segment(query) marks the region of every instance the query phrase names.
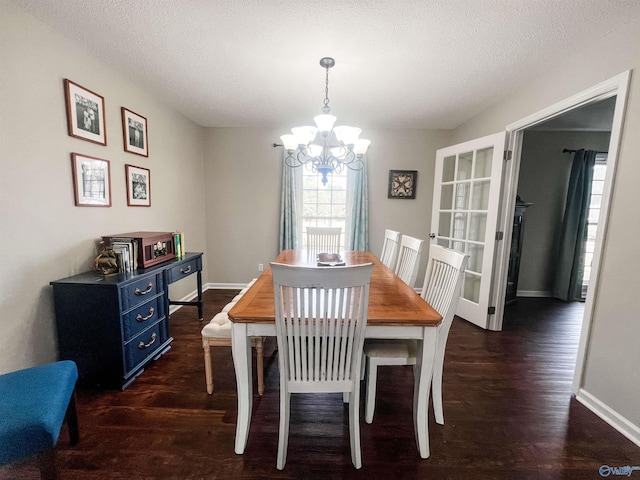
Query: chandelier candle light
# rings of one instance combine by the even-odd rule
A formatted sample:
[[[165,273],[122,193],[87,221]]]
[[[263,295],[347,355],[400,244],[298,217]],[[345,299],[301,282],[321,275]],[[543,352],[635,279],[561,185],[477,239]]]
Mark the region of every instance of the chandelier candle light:
[[[312,171],[322,175],[322,182],[325,186],[328,181],[327,175],[334,172],[340,173],[345,166],[353,170],[360,170],[364,167],[363,158],[371,141],[358,138],[362,130],[356,127],[344,126],[334,126],[337,118],[330,114],[328,91],[328,81],[329,69],[335,65],[335,60],[329,57],[325,57],[320,60],[320,65],[326,70],[325,93],[324,105],[322,109],[323,114],[313,117],[317,127],[305,126],[291,128],[292,134],[282,135],[281,139],[287,154],[285,161],[287,166],[294,167],[309,165]]]

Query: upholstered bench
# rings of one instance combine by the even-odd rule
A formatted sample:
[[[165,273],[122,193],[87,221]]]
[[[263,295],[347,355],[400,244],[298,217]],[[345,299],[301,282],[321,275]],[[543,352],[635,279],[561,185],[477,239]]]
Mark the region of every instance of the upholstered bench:
[[[62,424],[66,417],[71,445],[78,443],[79,436],[74,394],[78,373],[76,364],[71,361],[61,361],[0,375],[0,465],[5,465],[32,455],[45,453],[41,466],[41,478],[56,478],[55,453],[54,448],[58,440]]]
[[[231,329],[232,323],[228,316],[229,311],[256,280],[254,279],[217,314],[213,318],[202,330],[202,336],[204,353],[205,375],[206,387],[209,394],[213,394],[213,378],[210,347],[217,346],[231,346]],[[256,347],[258,386],[258,392],[260,396],[264,393],[264,368],[263,353],[264,337],[253,337],[251,340],[252,347]]]

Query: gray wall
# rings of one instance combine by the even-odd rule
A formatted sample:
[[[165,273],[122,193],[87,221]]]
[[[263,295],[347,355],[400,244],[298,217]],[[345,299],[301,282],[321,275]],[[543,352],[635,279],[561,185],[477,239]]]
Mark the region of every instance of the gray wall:
[[[258,275],[257,266],[260,262],[266,266],[277,255],[281,181],[282,149],[271,147],[289,127],[284,126],[279,129],[210,128],[206,130],[205,153],[205,170],[209,271],[209,280],[214,283],[245,283]],[[370,251],[380,253],[385,227],[426,240],[416,287],[422,286],[426,266],[433,188],[435,150],[448,145],[451,132],[416,130],[372,130],[363,125],[363,130],[372,142],[368,155],[369,177]],[[387,199],[388,169],[418,170],[417,194],[415,200]]]
[[[0,2],[0,163],[0,209],[0,250],[3,254],[0,278],[0,373],[55,360],[57,351],[52,292],[49,281],[88,270],[96,254],[96,242],[103,235],[139,230],[158,231],[184,230],[189,251],[202,251],[206,249],[203,170],[203,129],[164,105],[151,94],[137,87],[135,82],[101,62],[11,3]],[[65,77],[105,97],[107,147],[68,136],[63,83]],[[111,161],[112,208],[75,207],[70,158],[71,151]],[[148,118],[149,158],[124,152],[120,109],[122,105]],[[151,172],[151,208],[126,207],[125,163],[149,168]],[[195,280],[186,279],[171,287],[172,297],[181,298],[195,289]]]
[[[607,151],[610,136],[609,132],[551,131],[530,131],[524,133],[518,188],[518,193],[523,200],[534,204],[526,210],[525,230],[518,287],[518,291],[524,291],[524,296],[548,296],[552,288],[552,277],[554,270],[554,250],[562,220],[573,154],[562,153],[563,149],[590,149],[598,151]]]
[[[598,291],[594,295],[594,310],[582,385],[583,390],[597,400],[612,417],[619,415],[631,424],[625,424],[640,439],[640,379],[640,349],[637,344],[640,334],[638,287],[640,283],[640,253],[637,247],[637,239],[640,234],[640,217],[637,212],[638,182],[640,178],[640,163],[637,159],[640,147],[640,78],[635,71],[631,79],[617,167],[615,174],[608,227],[605,238]],[[635,19],[615,32],[597,37],[597,41],[556,67],[532,77],[530,83],[519,87],[493,106],[460,127],[454,133],[455,142],[460,142],[503,130],[509,125],[623,72],[640,68],[640,21]]]

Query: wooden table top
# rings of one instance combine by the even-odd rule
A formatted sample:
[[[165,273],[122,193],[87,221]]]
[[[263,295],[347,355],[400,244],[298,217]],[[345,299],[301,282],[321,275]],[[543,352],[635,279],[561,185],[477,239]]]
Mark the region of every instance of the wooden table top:
[[[347,265],[374,263],[370,287],[367,325],[386,326],[438,326],[443,318],[412,289],[383,264],[371,252],[355,251],[343,252],[342,257]],[[241,323],[275,323],[274,290],[271,271],[269,267],[257,280],[229,312],[230,321]],[[274,262],[302,266],[316,266],[315,255],[309,255],[305,250],[285,250],[276,258]]]

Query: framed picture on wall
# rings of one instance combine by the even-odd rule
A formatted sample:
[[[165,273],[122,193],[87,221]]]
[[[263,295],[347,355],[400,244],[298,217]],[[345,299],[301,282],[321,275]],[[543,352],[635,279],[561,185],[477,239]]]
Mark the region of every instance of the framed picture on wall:
[[[105,105],[103,97],[67,79],[64,80],[65,89],[68,130],[68,134],[73,137],[100,144],[107,145],[105,125]]]
[[[144,117],[123,107],[121,107],[124,144],[124,150],[128,152],[148,157],[148,144],[147,119]]]
[[[74,188],[75,206],[101,207],[111,207],[111,192],[110,169],[110,161],[76,153],[71,154],[73,184]]]
[[[125,164],[127,193],[127,206],[151,206],[150,193],[150,169]]]
[[[417,176],[418,171],[410,170],[389,170],[388,193],[388,198],[407,199],[415,199],[416,194]]]

